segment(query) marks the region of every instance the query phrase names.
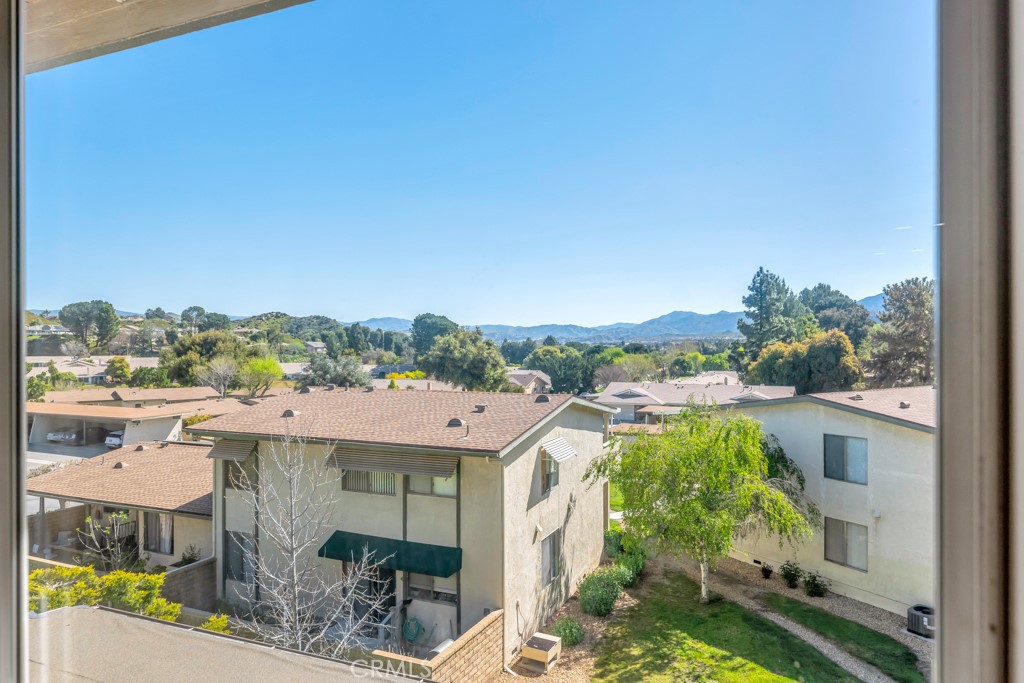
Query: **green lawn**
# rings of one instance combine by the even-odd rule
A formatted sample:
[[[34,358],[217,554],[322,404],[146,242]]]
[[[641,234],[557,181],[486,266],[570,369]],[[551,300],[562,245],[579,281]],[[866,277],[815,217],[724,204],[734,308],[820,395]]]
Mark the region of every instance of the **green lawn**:
[[[911,650],[891,637],[849,620],[835,616],[817,607],[778,594],[770,593],[762,597],[763,602],[771,608],[829,639],[851,654],[869,663],[900,683],[925,683],[925,678],[916,668],[917,657]]]
[[[598,657],[591,680],[600,683],[648,682],[657,683],[772,683],[787,681],[854,683],[856,679],[808,645],[771,622],[732,603],[722,600],[703,606],[698,603],[699,586],[684,574],[667,574],[664,582],[649,585],[636,606],[616,618],[609,626],[597,652]]]
[[[623,498],[621,492],[616,485],[609,483],[609,507],[614,511],[621,511],[622,509]]]

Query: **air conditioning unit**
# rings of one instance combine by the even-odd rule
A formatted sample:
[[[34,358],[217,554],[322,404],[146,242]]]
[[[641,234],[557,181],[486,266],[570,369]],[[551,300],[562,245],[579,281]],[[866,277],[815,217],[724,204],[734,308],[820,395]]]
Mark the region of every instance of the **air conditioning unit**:
[[[937,623],[936,622],[935,609],[924,605],[914,605],[908,609],[908,631],[917,635],[934,640]]]

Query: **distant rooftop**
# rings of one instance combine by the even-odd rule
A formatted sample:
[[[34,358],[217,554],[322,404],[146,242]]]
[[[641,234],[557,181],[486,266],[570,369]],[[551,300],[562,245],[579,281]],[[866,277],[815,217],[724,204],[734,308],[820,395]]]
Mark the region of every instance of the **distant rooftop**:
[[[48,403],[26,402],[26,412],[30,415],[53,415],[65,417],[74,417],[119,420],[142,420],[172,416],[180,416],[186,412],[175,404],[156,407],[129,407],[64,403]]]
[[[149,389],[120,387],[112,389],[106,388],[47,392],[44,397],[44,402],[51,403],[76,403],[106,401],[135,401],[164,400],[170,402],[193,401],[219,397],[220,393],[211,387],[187,387],[153,388]]]
[[[674,406],[681,406],[692,400],[697,403],[724,405],[739,403],[744,401],[791,397],[795,395],[795,387],[789,386],[750,385],[714,383],[660,382],[612,382],[594,400],[599,403],[607,405],[630,405],[648,407],[661,405]]]

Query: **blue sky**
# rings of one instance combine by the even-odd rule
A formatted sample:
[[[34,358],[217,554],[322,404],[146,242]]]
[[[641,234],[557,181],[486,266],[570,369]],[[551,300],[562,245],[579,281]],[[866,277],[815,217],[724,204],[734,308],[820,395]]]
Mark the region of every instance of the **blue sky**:
[[[50,308],[75,300],[103,298],[128,311],[157,306],[176,311],[193,304],[239,316],[277,309],[298,315],[321,313],[344,320],[441,312],[462,323],[606,323],[644,320],[674,310],[736,310],[758,265],[780,273],[795,290],[824,280],[858,298],[879,292],[885,283],[934,272],[935,174],[935,14],[933,3],[915,0],[823,2],[347,2],[316,2],[27,77],[28,304]]]

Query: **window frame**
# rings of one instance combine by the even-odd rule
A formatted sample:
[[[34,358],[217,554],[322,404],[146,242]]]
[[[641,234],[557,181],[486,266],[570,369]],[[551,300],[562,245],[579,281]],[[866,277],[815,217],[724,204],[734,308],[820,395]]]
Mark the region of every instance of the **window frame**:
[[[459,473],[455,472],[450,478],[438,477],[427,475],[405,475],[408,479],[407,491],[410,495],[429,496],[443,498],[453,499],[457,497],[458,487],[457,480],[455,483],[456,487],[454,493],[441,493],[437,492],[436,480],[442,480],[453,479],[457,477]],[[414,478],[427,478],[430,482],[430,492],[412,490],[412,482]]]
[[[560,468],[559,462],[548,454],[544,449],[540,449],[541,487],[541,495],[549,495],[559,484]]]
[[[407,597],[418,601],[450,606],[455,607],[460,603],[458,591],[458,582],[457,577],[455,588],[450,590],[446,588],[438,588],[437,583],[437,577],[423,574],[415,574],[411,572],[405,572],[406,588]],[[429,585],[414,582],[413,576],[419,577],[423,577],[428,580]],[[436,598],[438,593],[442,593],[453,596],[453,600],[444,600]],[[413,591],[427,591],[430,597],[423,597],[422,595],[414,594]]]
[[[823,521],[823,556],[825,561],[868,574],[869,561],[870,531],[869,526],[845,520],[824,516]],[[865,567],[860,567],[849,563],[850,551],[849,553],[850,539],[849,529],[851,525],[864,529],[864,549]],[[829,558],[829,537],[828,529],[830,523],[842,525],[842,551],[843,561]]]
[[[143,551],[165,555],[174,555],[174,517],[173,513],[153,511],[144,511],[143,518],[144,522],[143,537]],[[163,526],[160,521],[165,518],[169,520],[169,537],[167,538],[169,549],[167,552],[160,550],[163,538]],[[157,530],[157,547],[150,547],[150,523],[151,519],[155,522],[154,526]]]
[[[939,180],[940,230],[938,324],[943,352],[939,359],[939,375],[952,392],[939,388],[938,530],[940,610],[947,615],[938,634],[936,672],[939,681],[993,683],[1024,674],[1024,661],[1008,655],[1024,648],[1024,593],[1011,565],[1024,566],[1024,526],[1019,503],[1024,495],[1024,468],[1010,466],[1021,454],[1024,415],[1009,412],[1018,395],[1024,363],[1024,324],[1024,301],[1009,295],[1024,269],[1024,241],[1010,239],[1010,224],[1020,230],[1020,218],[1009,210],[1012,196],[1024,197],[1024,174],[1009,174],[1010,162],[1022,160],[1018,136],[1010,136],[1012,127],[1024,127],[1022,67],[1010,71],[1010,65],[1024,65],[1024,44],[1010,45],[1009,34],[1024,35],[1024,6],[999,0],[939,0]],[[24,412],[24,274],[22,1],[10,0],[0,14],[0,257],[7,277],[0,277],[0,315],[5,329],[0,338],[0,548],[10,560],[0,563],[0,680],[27,681],[27,558],[23,451],[26,433]]]
[[[823,476],[827,479],[865,486],[869,484],[868,469],[869,465],[868,444],[868,439],[863,437],[856,437],[837,434],[823,433]],[[859,481],[850,478],[850,450],[849,445],[852,439],[864,443],[864,481]],[[842,455],[843,461],[842,465],[843,473],[842,478],[829,475],[828,459],[829,453],[829,438],[836,439],[842,439],[843,443]]]
[[[245,557],[243,548],[232,536],[242,537],[251,547],[255,548],[255,537],[252,533],[241,531],[225,529],[223,541],[224,545],[223,560],[223,575],[222,579],[225,581],[232,580],[247,585],[249,583],[246,577]],[[240,576],[236,576],[232,569],[230,549],[233,548],[238,554],[240,565],[239,572]]]
[[[370,495],[396,496],[398,491],[398,475],[391,472],[368,472],[352,470],[347,470],[341,477],[341,487],[344,492],[369,494]],[[354,488],[351,483],[350,475],[358,475],[360,479],[365,478],[366,488]],[[390,490],[374,490],[375,485],[383,482],[388,482],[385,487]]]
[[[560,578],[562,570],[561,553],[560,554],[562,529],[559,527],[541,539],[541,583],[542,587],[546,588]],[[548,567],[545,567],[545,558],[546,552],[549,559],[548,563]],[[550,552],[548,548],[549,541],[552,545]]]

